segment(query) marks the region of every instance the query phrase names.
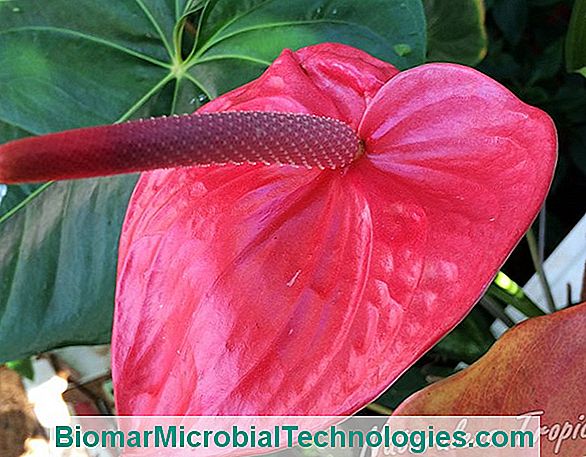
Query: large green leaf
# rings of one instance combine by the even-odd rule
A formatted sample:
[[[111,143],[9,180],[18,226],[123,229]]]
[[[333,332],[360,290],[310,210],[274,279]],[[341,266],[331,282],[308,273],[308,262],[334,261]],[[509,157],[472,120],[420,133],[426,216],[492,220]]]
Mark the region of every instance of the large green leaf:
[[[7,186],[0,184],[0,219],[7,213],[15,208],[37,189],[38,185]],[[12,125],[0,122],[0,143],[24,137],[30,135],[30,133]]]
[[[427,21],[428,45],[428,61],[443,61],[459,63],[469,65],[475,65],[483,59],[487,52],[487,36],[484,23],[485,19],[484,5],[482,0],[424,0],[425,10]]]
[[[461,361],[469,364],[475,361],[487,352],[495,341],[490,331],[490,327],[494,320],[489,314],[477,306],[454,330],[440,341],[433,350],[435,352],[455,362]]]
[[[568,71],[577,71],[586,76],[586,0],[576,0],[572,15],[566,41],[566,63]]]
[[[158,114],[192,111],[208,100],[259,75],[284,47],[294,48],[325,41],[337,41],[353,45],[404,68],[422,63],[425,53],[425,22],[421,1],[387,0],[311,0],[212,0],[205,2],[182,0],[122,0],[109,2],[88,0],[0,0],[0,143],[19,137]],[[136,176],[30,186],[10,186],[0,204],[0,360],[13,360],[61,345],[105,342],[109,340],[113,304],[117,243],[125,210]]]
[[[494,0],[492,11],[493,19],[502,32],[506,40],[515,46],[519,43],[528,23],[528,17],[529,13],[528,4],[528,0]]]
[[[188,64],[189,72],[206,90],[208,96],[214,96],[240,85],[258,75],[282,48],[297,49],[307,45],[326,41],[339,42],[355,46],[393,64],[402,69],[422,63],[425,51],[424,15],[419,1],[387,0],[371,0],[365,1],[345,0],[327,1],[305,0],[288,1],[266,0],[238,1],[230,0],[213,0],[208,3],[201,16],[201,26],[193,59]]]
[[[0,356],[3,361],[18,358],[63,345],[106,342],[110,335],[118,237],[124,213],[124,207],[134,186],[135,176],[52,184],[41,198],[34,199],[15,217],[8,218],[0,229],[0,266],[2,273],[0,284],[0,309],[2,313],[0,321]]]

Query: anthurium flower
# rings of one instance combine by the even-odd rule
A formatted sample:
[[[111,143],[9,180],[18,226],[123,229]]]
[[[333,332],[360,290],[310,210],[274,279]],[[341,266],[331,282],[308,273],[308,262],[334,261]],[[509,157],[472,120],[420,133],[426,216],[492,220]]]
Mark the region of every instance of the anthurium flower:
[[[194,117],[153,121],[144,132],[137,123],[74,133],[59,140],[66,152],[58,157],[66,172],[50,171],[61,177],[82,177],[99,161],[100,154],[111,154],[121,142],[133,161],[143,148],[151,154],[138,168],[123,162],[95,174],[173,165],[160,157],[197,148],[198,137],[186,134],[189,124],[213,113],[233,112],[237,118],[247,112],[293,113],[295,127],[287,131],[294,148],[268,140],[272,161],[242,139],[241,161],[221,153],[222,141],[215,136],[208,141],[227,166],[169,168],[142,174],[129,205],[121,239],[113,344],[113,373],[119,414],[212,415],[338,415],[351,413],[375,398],[468,313],[538,212],[549,188],[556,157],[556,132],[548,115],[523,103],[501,85],[473,69],[451,64],[431,64],[401,72],[361,51],[338,44],[325,44],[283,53],[260,78],[205,105]],[[0,179],[19,169],[21,179],[30,179],[38,166],[21,167],[32,144],[14,143],[0,150]],[[323,134],[326,120],[353,132],[361,146],[350,135],[338,146],[310,154],[332,136]],[[34,139],[36,151],[57,156],[54,139]],[[272,115],[250,127],[264,138]],[[73,148],[81,149],[83,160],[67,167]],[[338,165],[327,162],[344,148],[344,157]],[[267,166],[259,162],[305,164],[309,166]],[[307,118],[318,119],[315,128],[304,128]],[[233,133],[227,126],[227,142],[234,146]],[[123,138],[140,139],[138,147]],[[301,160],[281,159],[296,154]],[[71,169],[87,166],[80,174]]]

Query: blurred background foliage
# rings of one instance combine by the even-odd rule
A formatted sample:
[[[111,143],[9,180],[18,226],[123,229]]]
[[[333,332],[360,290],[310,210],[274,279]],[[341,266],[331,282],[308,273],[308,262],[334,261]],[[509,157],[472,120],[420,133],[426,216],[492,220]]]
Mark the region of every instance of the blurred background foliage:
[[[574,2],[570,0],[487,0],[486,5],[487,9],[486,26],[489,39],[488,53],[485,59],[478,65],[479,69],[504,84],[523,100],[548,112],[557,124],[559,142],[559,158],[555,179],[546,205],[545,254],[550,253],[583,215],[586,192],[586,79],[577,73],[568,73],[565,63],[565,42]],[[524,283],[534,271],[526,246],[522,245],[513,253],[504,270],[519,282]]]

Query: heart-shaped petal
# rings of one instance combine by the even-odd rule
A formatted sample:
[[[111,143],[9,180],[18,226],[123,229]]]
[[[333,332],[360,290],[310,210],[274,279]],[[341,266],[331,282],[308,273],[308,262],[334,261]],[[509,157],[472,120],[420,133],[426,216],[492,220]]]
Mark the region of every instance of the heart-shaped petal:
[[[549,186],[555,159],[556,139],[552,123],[546,115],[516,100],[508,91],[486,77],[464,67],[433,65],[397,74],[395,69],[361,52],[333,44],[285,52],[261,78],[206,105],[202,112],[233,110],[265,110],[303,112],[336,118],[356,127],[365,143],[365,154],[340,172],[254,166],[170,170],[143,174],[131,202],[122,236],[114,336],[114,376],[119,414],[167,414],[334,415],[351,413],[373,399],[465,316],[533,219]],[[484,125],[476,115],[477,132],[464,128],[471,97],[479,92],[486,114]],[[498,111],[499,122],[491,126]]]
[[[388,82],[370,103],[360,126],[359,135],[364,141],[370,164],[360,163],[363,187],[377,193],[368,199],[369,203],[383,206],[402,192],[401,199],[417,206],[426,219],[428,228],[422,241],[424,258],[414,295],[410,301],[399,300],[419,320],[444,333],[455,326],[488,285],[504,260],[525,232],[545,199],[555,166],[557,138],[553,123],[546,114],[523,103],[501,85],[473,69],[451,64],[430,64],[403,72]],[[435,342],[438,335],[418,326],[419,337],[407,336],[401,347],[419,347],[428,335]],[[386,239],[387,225],[375,223],[375,238]]]

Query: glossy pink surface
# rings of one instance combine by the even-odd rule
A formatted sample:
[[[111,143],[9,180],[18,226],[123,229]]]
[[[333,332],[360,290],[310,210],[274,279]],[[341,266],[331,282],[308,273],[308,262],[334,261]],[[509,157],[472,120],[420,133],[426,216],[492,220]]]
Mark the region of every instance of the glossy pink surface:
[[[380,394],[406,369],[466,315],[537,214],[550,185],[556,157],[556,132],[548,115],[521,102],[499,84],[472,69],[448,64],[431,64],[402,72],[357,50],[340,45],[326,44],[283,53],[259,79],[211,102],[200,111],[259,110],[310,113],[340,119],[353,127],[367,146],[365,154],[343,170],[325,171],[250,165],[166,170],[142,174],[130,204],[121,240],[113,349],[113,366],[118,414],[213,415],[336,415],[354,412]]]

